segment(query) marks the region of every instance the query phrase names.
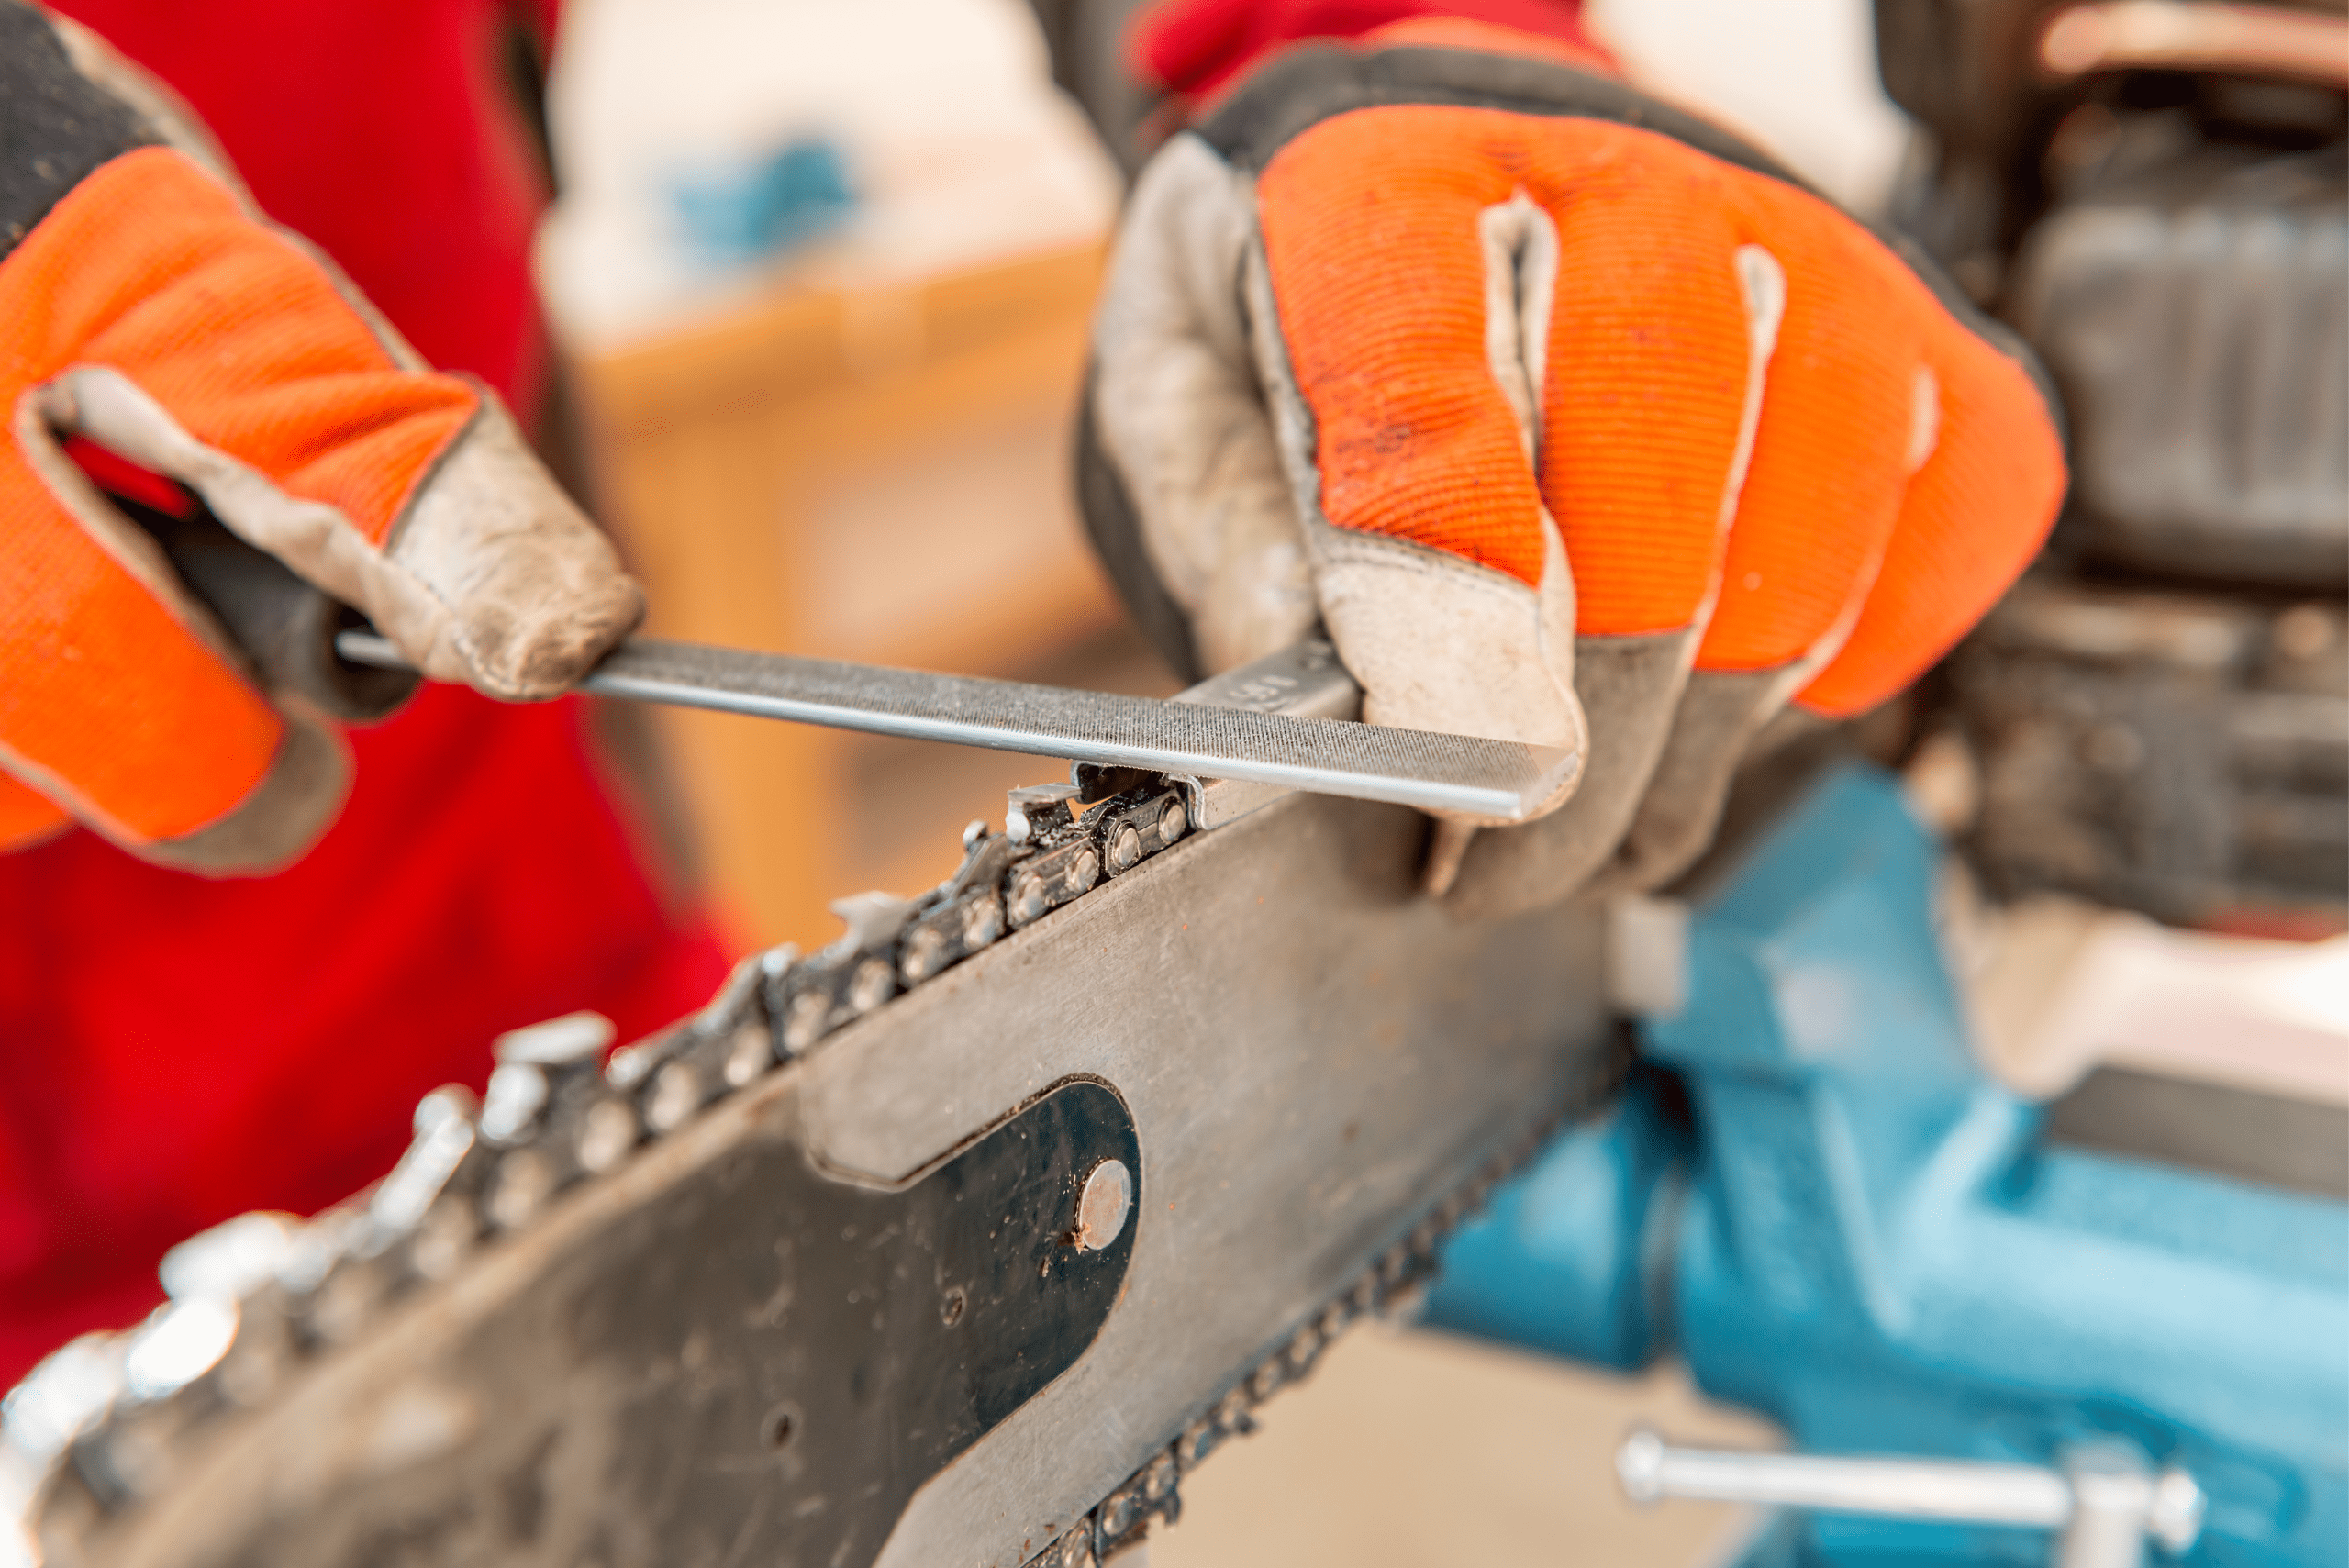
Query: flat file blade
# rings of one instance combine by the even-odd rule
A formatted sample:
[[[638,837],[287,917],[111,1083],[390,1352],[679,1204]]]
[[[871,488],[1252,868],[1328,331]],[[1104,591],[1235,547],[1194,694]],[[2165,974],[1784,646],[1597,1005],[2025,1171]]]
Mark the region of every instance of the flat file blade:
[[[1572,781],[1582,762],[1572,750],[1220,706],[634,638],[616,648],[579,685],[594,694],[1203,778],[1240,780],[1512,822],[1525,820]],[[354,663],[400,669],[406,663],[387,639],[346,631],[336,639],[337,653]]]

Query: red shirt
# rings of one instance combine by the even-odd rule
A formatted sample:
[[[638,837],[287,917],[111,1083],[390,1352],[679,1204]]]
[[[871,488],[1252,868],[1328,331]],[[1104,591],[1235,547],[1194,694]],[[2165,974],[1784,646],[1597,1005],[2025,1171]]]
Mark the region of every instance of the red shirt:
[[[1128,42],[1132,65],[1143,77],[1195,104],[1210,100],[1258,61],[1284,46],[1307,40],[1355,39],[1390,24],[1413,18],[1443,17],[1478,21],[1556,39],[1603,59],[1582,22],[1583,0],[1154,0],[1136,16]]]
[[[342,817],[309,856],[277,876],[215,881],[155,867],[78,829],[0,862],[0,1387],[75,1332],[129,1324],[161,1298],[153,1266],[172,1243],[248,1207],[315,1211],[384,1173],[406,1142],[413,1103],[437,1084],[485,1079],[490,1040],[501,1030],[582,1006],[609,1014],[627,1040],[704,1001],[721,978],[723,956],[701,911],[667,905],[600,776],[578,701],[522,708],[433,685],[384,725],[352,732],[357,783]],[[527,417],[542,385],[544,342],[528,274],[528,246],[543,192],[521,125],[501,90],[495,29],[511,14],[488,0],[50,0],[177,90],[213,128],[268,215],[321,246],[430,361],[482,376]],[[552,0],[516,19],[551,28]]]

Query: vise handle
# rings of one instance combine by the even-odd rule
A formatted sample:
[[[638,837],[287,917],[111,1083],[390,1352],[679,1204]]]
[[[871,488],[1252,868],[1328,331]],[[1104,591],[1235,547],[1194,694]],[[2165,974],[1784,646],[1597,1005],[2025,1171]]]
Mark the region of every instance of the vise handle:
[[[1617,1472],[1626,1496],[1637,1504],[1683,1497],[1883,1518],[2034,1528],[2060,1532],[2051,1560],[2056,1568],[2138,1568],[2149,1538],[2175,1555],[2189,1550],[2199,1535],[2208,1499],[2191,1475],[2175,1467],[2154,1473],[2136,1451],[2117,1444],[2087,1444],[2066,1455],[2064,1468],[1897,1457],[1810,1455],[1680,1448],[1642,1428],[1628,1436],[1617,1451]]]

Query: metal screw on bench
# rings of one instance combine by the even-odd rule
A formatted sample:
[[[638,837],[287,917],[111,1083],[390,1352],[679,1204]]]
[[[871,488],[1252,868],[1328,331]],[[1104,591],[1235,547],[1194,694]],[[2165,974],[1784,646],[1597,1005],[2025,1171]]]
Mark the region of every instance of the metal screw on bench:
[[[1685,1497],[1854,1515],[2033,1528],[2059,1532],[2051,1549],[2052,1568],[2139,1568],[2149,1539],[2175,1555],[2189,1551],[2201,1531],[2207,1499],[2198,1484],[2181,1469],[2154,1473],[2137,1451],[2120,1443],[2085,1445],[2066,1455],[2064,1468],[1899,1458],[1868,1458],[1698,1450],[1672,1447],[1653,1430],[1632,1432],[1618,1450],[1617,1469],[1624,1492],[1635,1504]]]

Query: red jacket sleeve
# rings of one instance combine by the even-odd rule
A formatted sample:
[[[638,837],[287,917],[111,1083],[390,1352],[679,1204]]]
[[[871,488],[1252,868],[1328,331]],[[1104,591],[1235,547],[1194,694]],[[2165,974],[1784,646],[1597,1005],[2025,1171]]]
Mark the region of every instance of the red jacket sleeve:
[[[1274,48],[1308,39],[1352,39],[1388,24],[1417,17],[1439,17],[1486,23],[1558,39],[1596,55],[1604,53],[1584,29],[1580,0],[1160,0],[1138,17],[1130,39],[1134,68],[1141,79],[1185,97],[1208,97]]]

